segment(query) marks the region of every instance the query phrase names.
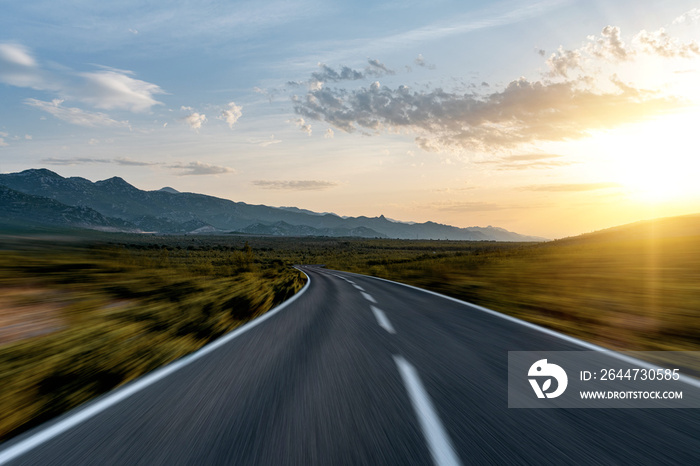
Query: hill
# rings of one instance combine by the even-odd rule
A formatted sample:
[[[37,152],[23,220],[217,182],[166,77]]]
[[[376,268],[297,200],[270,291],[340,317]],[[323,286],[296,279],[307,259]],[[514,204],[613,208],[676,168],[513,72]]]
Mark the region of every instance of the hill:
[[[94,182],[78,177],[65,178],[47,169],[31,169],[18,173],[0,174],[0,185],[24,194],[53,200],[68,206],[90,208],[105,217],[124,221],[126,229],[138,229],[145,232],[172,233],[207,232],[237,232],[294,236],[340,236],[379,237],[406,239],[438,239],[490,241],[543,241],[544,238],[528,236],[493,227],[476,227],[462,228],[431,222],[419,223],[402,223],[390,220],[383,216],[375,217],[343,217],[330,213],[322,214],[296,208],[282,208],[247,204],[195,193],[182,193],[168,187],[155,191],[140,190],[119,177]],[[27,211],[27,217],[33,217],[34,213]]]

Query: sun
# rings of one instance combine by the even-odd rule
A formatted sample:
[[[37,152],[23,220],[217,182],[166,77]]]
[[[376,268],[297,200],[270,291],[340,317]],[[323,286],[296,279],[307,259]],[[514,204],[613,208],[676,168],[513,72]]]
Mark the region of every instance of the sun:
[[[610,161],[611,177],[632,199],[645,203],[661,203],[676,200],[682,201],[687,197],[700,193],[700,149],[697,142],[699,129],[697,124],[700,120],[700,108],[696,107],[687,111],[664,116],[639,124],[632,125],[613,132],[604,140],[604,146]]]

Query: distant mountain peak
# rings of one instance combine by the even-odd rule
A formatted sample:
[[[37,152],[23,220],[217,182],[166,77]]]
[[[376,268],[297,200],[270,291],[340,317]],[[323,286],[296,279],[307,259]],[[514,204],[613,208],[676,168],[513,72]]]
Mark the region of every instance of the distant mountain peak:
[[[39,169],[28,169],[18,173],[18,176],[23,177],[46,177],[58,179],[63,179],[63,177],[56,173],[50,170],[43,168]]]
[[[164,187],[159,190],[158,191],[170,193],[174,194],[178,194],[181,192],[171,187],[165,186],[167,187]]]
[[[95,182],[95,185],[100,186],[111,186],[120,188],[124,188],[137,189],[137,188],[127,182],[123,178],[115,176],[108,179]]]

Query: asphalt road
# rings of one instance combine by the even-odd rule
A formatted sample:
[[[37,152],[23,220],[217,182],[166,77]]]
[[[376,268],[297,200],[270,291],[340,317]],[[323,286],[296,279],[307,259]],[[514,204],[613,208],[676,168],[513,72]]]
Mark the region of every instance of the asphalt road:
[[[305,267],[311,283],[301,295],[280,310],[214,348],[141,381],[129,385],[0,447],[0,464],[63,465],[180,465],[218,464],[303,465],[366,464],[700,464],[700,411],[691,409],[508,409],[508,351],[582,350],[577,343],[446,298],[401,285],[357,275]]]

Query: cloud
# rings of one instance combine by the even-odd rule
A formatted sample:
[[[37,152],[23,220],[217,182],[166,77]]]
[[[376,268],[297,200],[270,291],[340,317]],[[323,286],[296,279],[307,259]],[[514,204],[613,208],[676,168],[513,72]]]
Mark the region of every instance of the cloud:
[[[620,27],[607,25],[601,32],[601,37],[591,36],[588,37],[589,43],[585,46],[585,50],[591,55],[596,57],[613,61],[624,61],[630,59],[633,54],[622,40]]]
[[[321,83],[342,81],[349,80],[360,80],[365,78],[364,74],[360,71],[354,70],[347,66],[342,66],[338,72],[325,64],[319,63],[318,66],[321,70],[317,72],[312,73],[310,82],[316,82]]]
[[[181,170],[182,171],[178,174],[182,176],[189,175],[213,175],[220,174],[235,173],[234,169],[226,167],[207,164],[200,162],[191,162],[188,164],[175,164],[167,166],[173,169]]]
[[[303,131],[307,133],[310,137],[312,134],[312,130],[311,125],[307,124],[305,120],[303,118],[299,118],[294,120],[289,120],[287,121],[293,123]]]
[[[515,170],[538,169],[549,169],[572,165],[576,162],[557,160],[564,156],[554,154],[531,153],[533,154],[519,154],[502,157],[494,160],[489,160],[478,162],[480,164],[491,164],[496,165],[498,170]]]
[[[422,54],[419,54],[417,58],[413,62],[418,66],[433,70],[435,69],[435,65],[427,63],[425,59]]]
[[[324,134],[324,138],[329,139],[333,139],[334,137],[334,132],[331,128],[327,128],[326,132]]]
[[[299,191],[312,190],[323,190],[335,187],[339,184],[331,181],[311,180],[257,180],[252,182],[252,184],[264,189],[287,190],[295,190]]]
[[[376,59],[368,59],[368,64],[363,71],[356,70],[348,66],[342,66],[337,70],[323,63],[318,64],[320,71],[313,72],[310,79],[306,83],[300,82],[290,81],[286,84],[292,87],[296,87],[305,84],[312,90],[321,89],[325,83],[333,82],[365,80],[369,77],[377,78],[377,76],[394,75],[395,71],[391,70],[387,66]]]
[[[57,99],[47,102],[31,98],[25,100],[25,104],[39,109],[46,112],[63,121],[80,126],[91,127],[129,127],[128,121],[118,121],[111,118],[106,114],[98,112],[90,112],[79,108],[62,106],[63,100]]]
[[[221,116],[217,118],[224,119],[232,130],[234,125],[242,115],[242,107],[238,106],[233,102],[228,103],[228,109],[223,110]]]
[[[584,183],[562,184],[536,185],[528,186],[520,188],[520,190],[525,191],[561,192],[584,192],[616,188],[622,187],[619,183],[611,182],[600,182],[596,183]]]
[[[394,71],[388,68],[382,63],[375,59],[369,59],[368,62],[369,65],[366,70],[367,74],[375,76],[390,75],[394,75],[395,73]]]
[[[126,157],[116,158],[111,161],[119,165],[130,166],[151,166],[158,165],[157,163],[140,161],[135,160]]]
[[[18,87],[25,87],[40,90],[53,90],[57,86],[51,85],[46,81],[44,74],[37,64],[36,60],[29,49],[21,44],[9,43],[0,43],[0,82]]]
[[[7,142],[6,143],[3,137],[0,137],[0,147],[5,147],[9,145]]]
[[[132,71],[103,67],[99,71],[76,72],[65,67],[53,66],[51,70],[44,69],[36,60],[29,49],[19,44],[0,43],[0,81],[10,85],[54,92],[63,100],[83,102],[99,109],[122,109],[134,112],[147,112],[154,106],[162,104],[153,96],[166,93],[157,85],[134,78]]]
[[[13,64],[28,68],[33,68],[37,66],[36,60],[31,54],[29,49],[19,44],[7,43],[0,43],[0,59],[8,63],[13,63]]]
[[[95,163],[106,164],[114,164],[128,166],[153,166],[159,164],[148,162],[137,161],[127,158],[108,159],[100,158],[80,157],[64,158],[48,157],[41,160],[43,163],[55,165],[68,165],[91,164]]]
[[[684,13],[675,19],[674,18],[673,24],[687,24],[691,25],[697,23],[700,19],[700,8],[694,8]]]
[[[679,108],[685,105],[676,98],[658,96],[653,92],[633,88],[614,81],[618,92],[601,92],[585,87],[582,81],[550,82],[531,81],[521,78],[510,83],[504,90],[483,96],[447,92],[439,88],[428,91],[413,91],[405,85],[392,89],[373,83],[370,87],[351,91],[327,88],[309,91],[306,96],[293,98],[295,112],[304,118],[326,122],[336,128],[349,133],[363,129],[378,133],[382,131],[406,131],[413,132],[419,145],[429,151],[449,149],[492,150],[516,147],[523,144],[539,141],[561,141],[586,137],[591,130],[611,128],[622,124],[635,122]]]
[[[189,125],[192,129],[197,130],[201,128],[203,123],[207,121],[206,115],[195,112],[184,118],[185,123]]]
[[[569,70],[581,68],[581,53],[577,50],[565,50],[560,46],[556,53],[553,53],[546,62],[550,69],[550,75],[567,78]]]
[[[108,159],[82,157],[64,158],[49,157],[41,160],[42,164],[43,163],[54,165],[73,165],[91,163],[112,163],[112,161]]]
[[[94,72],[82,73],[78,74],[85,81],[79,89],[73,89],[74,98],[81,101],[102,109],[123,109],[135,112],[145,112],[155,105],[162,105],[159,101],[155,100],[154,95],[166,93],[159,86],[131,77],[129,71],[105,70]]]
[[[274,135],[269,136],[271,137],[265,139],[253,138],[249,138],[248,141],[249,143],[258,145],[262,147],[267,147],[274,144],[278,144],[282,142],[282,140],[276,139]]]
[[[692,58],[700,55],[700,47],[696,41],[684,42],[677,38],[671,36],[662,28],[653,32],[642,30],[633,36],[629,47],[622,39],[620,28],[615,26],[606,26],[602,31],[600,37],[588,36],[588,41],[581,49],[571,50],[566,50],[562,46],[545,61],[549,68],[548,77],[557,77],[568,78],[570,70],[583,70],[585,64],[595,60],[602,60],[615,63],[632,60],[642,54],[653,55],[668,58]]]
[[[691,58],[700,55],[700,47],[696,41],[681,42],[678,38],[670,37],[663,27],[657,31],[651,32],[643,30],[634,36],[633,41],[639,44],[641,50],[647,53],[663,57],[670,58],[678,57],[683,58]]]

